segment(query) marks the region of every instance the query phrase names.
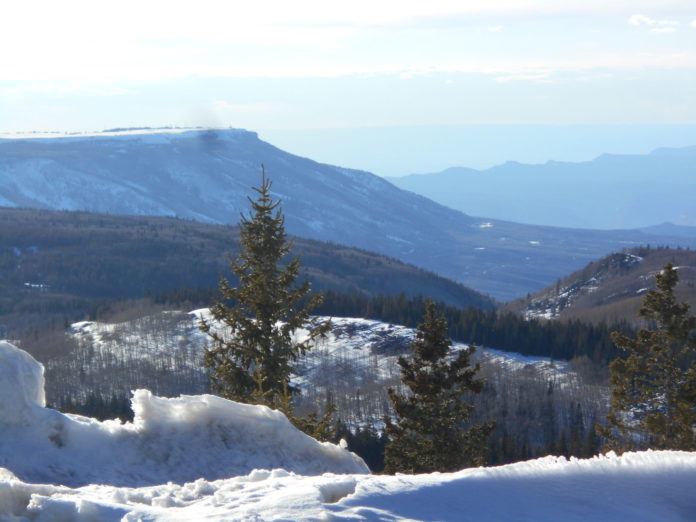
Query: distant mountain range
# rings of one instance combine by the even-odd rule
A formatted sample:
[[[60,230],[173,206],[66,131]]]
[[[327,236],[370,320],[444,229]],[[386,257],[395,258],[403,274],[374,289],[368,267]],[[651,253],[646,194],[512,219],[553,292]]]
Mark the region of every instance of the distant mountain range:
[[[119,214],[149,214],[173,216],[207,222],[236,224],[248,207],[247,197],[254,195],[251,187],[259,184],[261,162],[273,182],[273,196],[282,199],[287,231],[296,236],[329,241],[373,251],[425,268],[504,301],[536,290],[607,253],[624,247],[649,243],[696,246],[696,238],[651,235],[638,231],[611,231],[573,230],[523,225],[467,215],[401,189],[372,174],[319,163],[286,153],[258,139],[256,133],[228,128],[224,130],[194,130],[122,131],[81,136],[0,140],[0,206],[78,210]]]
[[[654,277],[668,261],[677,267],[680,280],[676,290],[678,302],[687,302],[696,310],[696,252],[691,250],[681,250],[665,248],[636,248],[613,254],[595,262],[548,287],[525,298],[506,303],[503,310],[520,313],[530,318],[565,319],[575,319],[595,323],[613,323],[624,321],[638,325],[638,314],[645,292],[656,287]]]
[[[417,193],[454,209],[464,211],[471,215],[480,215],[524,223],[564,227],[608,229],[631,229],[651,226],[666,222],[690,226],[670,230],[669,233],[680,233],[692,237],[696,236],[696,219],[696,205],[693,198],[696,193],[696,147],[660,149],[646,155],[602,155],[592,161],[576,163],[562,162],[550,162],[534,165],[511,162],[485,170],[478,170],[456,167],[432,174],[417,174],[396,178],[386,178],[399,187]]]

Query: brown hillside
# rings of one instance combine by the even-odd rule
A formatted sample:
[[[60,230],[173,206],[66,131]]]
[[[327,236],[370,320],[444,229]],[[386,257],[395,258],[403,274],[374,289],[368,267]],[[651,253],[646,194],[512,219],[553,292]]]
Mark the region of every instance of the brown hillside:
[[[678,300],[687,302],[696,310],[696,252],[690,249],[646,248],[631,249],[610,255],[593,263],[550,286],[523,299],[516,300],[504,305],[503,309],[531,317],[566,320],[577,319],[588,322],[612,324],[623,320],[639,325],[637,316],[645,292],[654,288],[654,276],[668,261],[678,268],[680,280],[677,290]]]

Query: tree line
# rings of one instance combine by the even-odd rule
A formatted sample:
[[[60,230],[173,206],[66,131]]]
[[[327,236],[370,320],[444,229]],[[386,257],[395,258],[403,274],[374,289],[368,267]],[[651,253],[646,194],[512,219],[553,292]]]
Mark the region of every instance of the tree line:
[[[533,356],[539,356],[562,360],[569,360],[575,357],[585,356],[597,362],[607,362],[615,358],[618,352],[611,338],[611,332],[615,330],[629,334],[633,329],[626,323],[611,325],[592,325],[578,321],[556,322],[534,319],[526,319],[516,314],[470,308],[462,309],[438,302],[438,311],[446,320],[448,334],[455,340]],[[427,297],[417,296],[410,298],[405,295],[368,297],[363,295],[350,295],[327,291],[324,296],[324,302],[314,310],[321,315],[348,317],[363,317],[416,328],[422,316]]]
[[[437,310],[447,321],[448,335],[455,341],[475,344],[532,356],[548,357],[560,360],[569,360],[575,357],[585,356],[599,363],[607,363],[615,358],[619,353],[611,337],[612,330],[628,334],[635,331],[628,323],[592,325],[581,321],[549,321],[537,319],[526,319],[512,312],[489,311],[473,308],[464,309],[437,302]],[[350,294],[329,290],[323,293],[323,302],[313,310],[313,314],[338,317],[361,317],[416,328],[421,320],[428,297],[421,295],[409,296],[404,293],[396,295],[380,295]],[[156,294],[151,297],[158,304],[170,306],[201,307],[215,301],[217,290],[213,288],[183,288]]]

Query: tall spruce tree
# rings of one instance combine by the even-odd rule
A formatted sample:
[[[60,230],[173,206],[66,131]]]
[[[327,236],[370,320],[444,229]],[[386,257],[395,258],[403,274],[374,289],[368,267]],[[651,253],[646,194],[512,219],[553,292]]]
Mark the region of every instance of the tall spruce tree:
[[[628,354],[625,358],[618,358],[610,364],[610,383],[612,387],[611,409],[607,417],[607,426],[598,426],[598,432],[607,440],[606,448],[620,452],[628,450],[649,448],[662,449],[696,450],[696,336],[696,316],[689,313],[689,304],[676,302],[675,291],[679,277],[676,269],[669,262],[656,277],[656,289],[646,293],[639,315],[647,320],[649,327],[639,330],[635,339],[613,331],[612,338],[617,347]]]
[[[322,302],[321,294],[309,296],[310,288],[308,281],[295,287],[301,263],[295,258],[284,266],[280,264],[291,248],[284,231],[284,218],[278,202],[273,200],[270,193],[272,182],[266,178],[262,165],[262,179],[260,188],[253,188],[259,194],[256,200],[249,199],[252,211],[248,217],[243,215],[240,224],[240,254],[229,266],[240,282],[235,288],[223,277],[220,282],[221,300],[211,307],[212,321],[202,320],[200,327],[211,337],[212,345],[205,353],[205,363],[210,375],[212,389],[223,397],[242,402],[266,405],[283,411],[290,417],[292,412],[292,396],[297,390],[290,385],[293,363],[329,330],[329,324],[309,317],[310,311]],[[307,328],[310,333],[301,341],[294,340],[293,334],[300,328]]]
[[[416,333],[416,339],[412,344],[413,358],[400,357],[398,363],[401,368],[402,381],[409,390],[409,394],[401,394],[390,388],[388,392],[397,419],[395,424],[390,418],[385,418],[385,430],[389,438],[385,451],[385,472],[425,473],[436,471],[454,471],[470,466],[484,464],[487,438],[494,428],[494,423],[466,427],[466,423],[474,407],[464,399],[467,393],[481,393],[483,386],[483,381],[475,377],[480,365],[471,365],[470,358],[476,349],[472,346],[453,355],[450,340],[447,336],[447,324],[445,318],[437,316],[435,303],[427,301],[424,318]]]

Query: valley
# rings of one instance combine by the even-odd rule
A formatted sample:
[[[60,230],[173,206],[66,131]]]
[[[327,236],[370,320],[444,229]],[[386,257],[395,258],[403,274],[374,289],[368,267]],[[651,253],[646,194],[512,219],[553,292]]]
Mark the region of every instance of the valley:
[[[426,296],[437,300],[459,350],[471,343],[479,347],[475,358],[486,384],[483,394],[475,397],[472,423],[495,422],[498,426],[488,446],[488,463],[505,463],[555,452],[591,456],[600,446],[594,427],[609,411],[606,362],[617,355],[608,335],[612,327],[630,332],[628,316],[611,315],[596,302],[582,306],[582,295],[605,296],[596,289],[613,272],[624,274],[653,250],[639,246],[596,262],[555,284],[555,299],[547,290],[504,304],[444,276],[455,264],[471,263],[459,281],[476,281],[499,299],[536,285],[561,266],[573,265],[613,246],[639,245],[648,238],[690,242],[688,235],[658,236],[648,232],[580,230],[532,226],[469,216],[400,190],[370,174],[316,163],[284,153],[243,130],[118,131],[78,137],[4,140],[4,172],[14,181],[2,192],[10,207],[0,209],[0,250],[4,277],[1,316],[5,336],[12,335],[47,367],[47,400],[63,411],[130,418],[129,390],[146,388],[163,397],[207,393],[210,383],[202,361],[207,341],[197,325],[216,295],[214,287],[228,272],[228,258],[238,256],[239,230],[223,224],[242,211],[259,170],[250,157],[263,157],[266,168],[275,172],[273,196],[280,198],[289,232],[300,235],[292,238],[292,254],[301,258],[303,278],[328,295],[318,311],[333,319],[330,337],[297,362],[292,382],[301,392],[294,403],[299,412],[322,411],[332,404],[340,426],[357,451],[377,451],[383,419],[391,414],[387,388],[403,389],[396,361],[409,351]],[[678,251],[690,259],[691,251],[658,249],[642,279],[647,280],[666,258]],[[42,186],[60,179],[66,191],[47,192]],[[362,453],[376,470],[382,469],[378,455]],[[95,199],[81,187],[91,187],[100,194]],[[379,254],[348,245],[372,246]],[[551,321],[559,317],[589,321]],[[21,201],[39,209],[18,208]]]

